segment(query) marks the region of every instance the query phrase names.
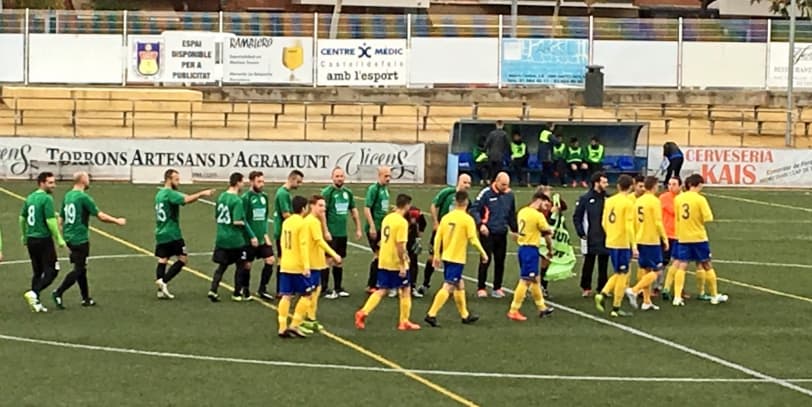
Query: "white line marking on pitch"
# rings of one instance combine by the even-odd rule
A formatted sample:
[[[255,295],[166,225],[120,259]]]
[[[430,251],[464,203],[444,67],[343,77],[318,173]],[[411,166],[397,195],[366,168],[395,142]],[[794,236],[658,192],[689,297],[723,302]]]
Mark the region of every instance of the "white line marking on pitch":
[[[151,257],[141,254],[134,254],[124,254],[104,255],[92,256],[88,257],[88,260],[120,259],[126,258],[147,257]],[[6,265],[25,264],[30,263],[30,259],[21,259],[17,260],[4,261],[0,262],[0,266]],[[210,255],[212,252],[201,252],[197,253],[188,253],[188,256],[195,256]],[[57,259],[60,261],[69,261],[69,258],[65,257]]]
[[[223,362],[253,365],[355,371],[382,373],[394,373],[401,374],[403,370],[381,367],[318,363],[295,362],[251,359],[229,357],[154,351],[83,344],[30,338],[0,334],[0,339],[7,341],[73,349],[144,356],[214,362]],[[731,378],[662,377],[631,377],[534,374],[482,372],[411,369],[404,370],[416,374],[444,376],[494,378],[571,381],[616,382],[666,382],[689,383],[763,383],[768,381],[763,379]],[[812,379],[786,379],[798,383],[812,382]]]
[[[812,209],[808,208],[789,205],[758,200],[727,195],[715,193],[706,193],[704,194],[713,197],[748,203],[779,208],[802,211],[807,212],[812,212]]]

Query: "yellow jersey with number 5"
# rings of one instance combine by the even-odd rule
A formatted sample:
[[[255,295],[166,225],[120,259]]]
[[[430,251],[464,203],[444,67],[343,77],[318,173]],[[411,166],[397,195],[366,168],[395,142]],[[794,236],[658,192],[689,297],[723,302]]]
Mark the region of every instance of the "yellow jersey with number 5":
[[[610,249],[631,249],[636,244],[635,227],[634,229],[635,212],[634,203],[627,194],[620,192],[607,199],[606,199],[602,216],[602,225],[606,234],[605,246]]]
[[[396,212],[392,212],[385,216],[381,224],[380,235],[379,268],[394,271],[399,271],[402,263],[401,257],[399,255],[397,247],[401,243],[405,245],[408,239],[408,222],[404,216]]]
[[[635,201],[636,213],[636,224],[637,244],[644,245],[658,245],[668,240],[663,223],[662,213],[660,200],[652,193],[647,192]]]
[[[696,243],[709,241],[705,225],[707,223],[713,221],[713,214],[706,198],[697,192],[689,191],[677,195],[674,200],[675,224],[676,234],[677,238],[680,243]]]
[[[550,228],[543,213],[531,207],[525,207],[518,211],[517,217],[518,233],[517,244],[521,246],[532,246],[537,247],[541,244],[543,232],[549,232]]]

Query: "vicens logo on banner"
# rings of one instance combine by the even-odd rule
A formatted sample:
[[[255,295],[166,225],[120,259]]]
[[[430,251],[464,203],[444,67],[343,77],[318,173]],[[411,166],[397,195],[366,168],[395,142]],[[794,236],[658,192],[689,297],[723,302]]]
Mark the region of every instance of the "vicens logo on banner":
[[[131,167],[190,167],[195,180],[226,180],[232,171],[263,170],[270,181],[284,181],[291,169],[304,170],[309,181],[325,182],[330,180],[332,169],[337,166],[344,168],[350,180],[360,182],[373,182],[376,178],[375,169],[381,165],[391,166],[393,182],[422,183],[424,179],[425,147],[421,144],[405,145],[386,143],[272,142],[254,141],[242,143],[208,140],[152,140],[108,139],[104,140],[17,138],[0,138],[0,174],[10,178],[27,177],[41,168],[81,166],[99,179],[128,179]]]
[[[407,80],[406,68],[407,64],[407,56],[406,39],[381,39],[359,40],[342,39],[340,40],[318,40],[318,60],[317,81],[318,85],[341,86],[373,86],[392,85],[401,86],[406,84]]]

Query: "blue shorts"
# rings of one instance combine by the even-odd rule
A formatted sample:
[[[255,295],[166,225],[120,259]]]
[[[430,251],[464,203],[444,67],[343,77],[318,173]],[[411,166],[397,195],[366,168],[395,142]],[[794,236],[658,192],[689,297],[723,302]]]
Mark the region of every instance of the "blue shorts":
[[[540,258],[538,246],[530,246],[524,245],[518,247],[517,257],[518,257],[520,272],[520,278],[524,280],[534,280],[539,274],[539,262]]]
[[[674,258],[681,261],[686,262],[694,261],[695,262],[702,262],[709,261],[711,258],[709,243],[707,242],[685,243],[679,243],[676,252],[674,252]]]
[[[663,264],[662,247],[659,245],[648,245],[638,244],[637,248],[639,253],[638,262],[639,267],[645,269],[658,271],[662,269]]]
[[[399,271],[388,270],[384,269],[379,269],[377,275],[377,287],[381,289],[397,289],[409,286],[410,282],[408,272],[405,277],[399,277]]]
[[[464,264],[462,264],[444,261],[444,282],[449,284],[456,285],[461,281],[464,268]]]
[[[280,272],[279,275],[279,295],[297,295],[308,294],[314,289],[309,279],[301,274],[284,273]]]
[[[667,251],[664,245],[662,246],[662,250],[663,264],[665,265],[670,263],[673,257],[674,259],[677,253],[678,241],[675,239],[668,239],[669,247]]]
[[[632,255],[631,249],[616,249],[610,248],[609,253],[613,268],[615,273],[628,273]]]
[[[311,273],[310,276],[309,281],[312,287],[315,288],[321,286],[321,277],[323,272],[327,272],[328,270],[327,269],[315,270],[311,269]]]

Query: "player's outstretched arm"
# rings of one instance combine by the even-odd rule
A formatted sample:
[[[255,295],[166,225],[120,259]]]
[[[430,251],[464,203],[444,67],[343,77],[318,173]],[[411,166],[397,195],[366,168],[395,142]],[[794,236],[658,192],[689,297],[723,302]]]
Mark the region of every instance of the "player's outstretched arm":
[[[56,240],[57,245],[61,247],[65,247],[66,243],[59,229],[58,223],[56,217],[46,219],[46,223],[52,235]]]
[[[126,219],[124,218],[120,218],[112,216],[103,212],[99,211],[97,215],[97,218],[101,221],[107,223],[115,224],[119,226],[123,226],[126,225]]]
[[[200,191],[196,193],[192,194],[185,195],[184,200],[185,204],[193,203],[197,201],[201,198],[210,197],[214,194],[215,190],[213,189],[205,189],[207,190]]]
[[[353,220],[355,226],[356,234],[356,238],[360,240],[362,236],[362,228],[359,213],[357,208],[352,208],[351,212],[351,216]]]

